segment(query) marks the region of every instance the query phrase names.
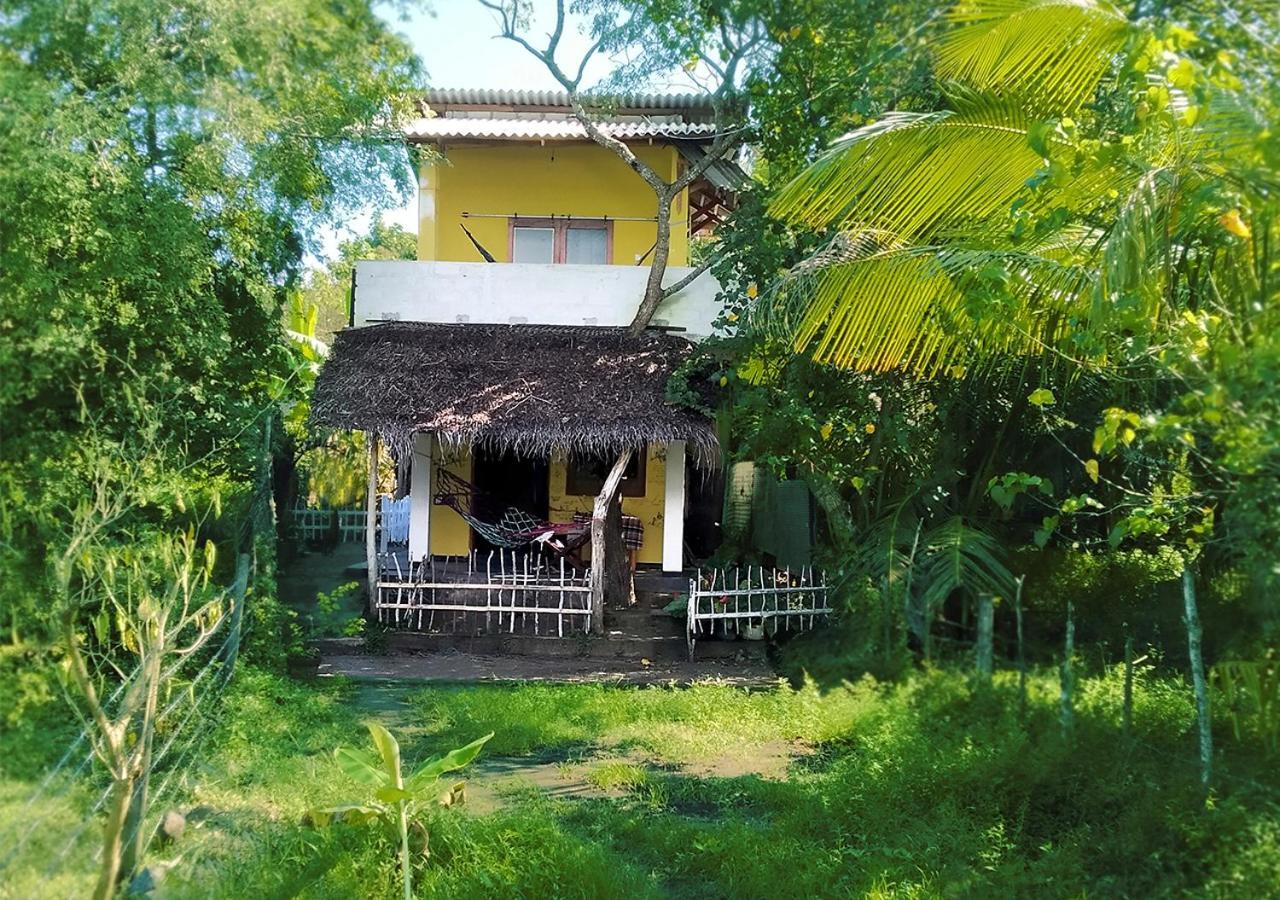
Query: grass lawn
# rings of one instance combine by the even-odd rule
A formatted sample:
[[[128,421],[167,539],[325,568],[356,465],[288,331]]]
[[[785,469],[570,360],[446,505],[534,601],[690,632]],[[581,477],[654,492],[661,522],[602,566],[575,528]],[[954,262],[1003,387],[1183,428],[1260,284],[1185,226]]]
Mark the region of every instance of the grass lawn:
[[[152,861],[174,862],[156,894],[163,897],[397,897],[394,846],[379,832],[340,826],[323,832],[299,824],[307,808],[362,798],[331,760],[335,745],[364,743],[363,719],[376,718],[398,733],[408,764],[492,730],[495,736],[470,774],[469,807],[440,811],[431,823],[431,855],[416,877],[420,896],[461,897],[1142,896],[1264,896],[1280,894],[1280,787],[1265,760],[1248,760],[1228,740],[1220,785],[1206,805],[1195,782],[1191,702],[1182,684],[1148,675],[1139,684],[1132,741],[1119,735],[1120,684],[1116,674],[1081,680],[1075,737],[1064,742],[1056,725],[1056,681],[1036,676],[1026,721],[1021,721],[1013,678],[979,690],[961,672],[924,671],[892,685],[873,682],[751,692],[708,684],[685,689],[550,685],[376,686],[340,683],[305,685],[247,668],[238,676],[203,754],[183,775],[173,802],[192,819],[181,842],[154,850]],[[6,896],[84,895],[91,878],[94,834],[87,831],[55,867],[50,862],[67,843],[92,792],[82,786],[40,805],[53,814],[0,876]],[[7,769],[0,787],[0,834],[27,820],[22,806],[36,779]],[[4,738],[15,752],[35,752],[28,735]]]

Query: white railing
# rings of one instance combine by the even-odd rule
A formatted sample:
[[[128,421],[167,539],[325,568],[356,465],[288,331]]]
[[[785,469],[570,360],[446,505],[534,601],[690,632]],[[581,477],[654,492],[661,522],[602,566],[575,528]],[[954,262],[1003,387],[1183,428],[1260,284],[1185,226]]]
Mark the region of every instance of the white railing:
[[[699,570],[690,583],[686,617],[689,658],[693,658],[696,641],[703,636],[741,636],[745,627],[748,636],[758,639],[781,630],[810,630],[831,615],[825,573],[806,566],[797,570],[748,567],[744,571],[738,568]]]
[[[590,633],[592,614],[590,572],[576,573],[562,558],[554,559],[531,553],[492,551],[482,555],[474,552],[466,557],[430,558],[414,563],[401,554],[379,556],[379,575],[374,611],[380,623],[416,631],[481,634],[515,633],[564,637],[566,632]]]
[[[335,509],[297,506],[292,511],[292,519],[299,538],[304,541],[317,541],[325,539],[331,532],[333,515],[336,511],[338,519],[338,540],[342,542],[363,540],[366,526],[366,511],[361,508],[345,508]]]
[[[412,261],[359,261],[356,266],[354,324],[358,326],[383,321],[408,321],[460,323],[628,326],[644,290],[649,271],[648,266]],[[722,308],[718,302],[719,284],[706,272],[658,306],[652,324],[672,327],[694,340],[709,336]],[[664,282],[671,285],[694,270],[684,267],[669,267]]]

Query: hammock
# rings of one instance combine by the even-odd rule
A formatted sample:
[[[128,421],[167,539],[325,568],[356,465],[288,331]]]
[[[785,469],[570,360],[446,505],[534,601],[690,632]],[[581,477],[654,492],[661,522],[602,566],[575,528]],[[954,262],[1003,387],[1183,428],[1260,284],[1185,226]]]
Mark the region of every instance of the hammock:
[[[589,525],[550,523],[539,519],[518,508],[510,506],[502,507],[495,499],[479,490],[476,486],[447,471],[441,470],[436,473],[438,485],[433,502],[453,509],[481,537],[495,546],[504,549],[514,549],[536,542],[543,543],[561,555],[573,557],[574,552],[589,539]]]

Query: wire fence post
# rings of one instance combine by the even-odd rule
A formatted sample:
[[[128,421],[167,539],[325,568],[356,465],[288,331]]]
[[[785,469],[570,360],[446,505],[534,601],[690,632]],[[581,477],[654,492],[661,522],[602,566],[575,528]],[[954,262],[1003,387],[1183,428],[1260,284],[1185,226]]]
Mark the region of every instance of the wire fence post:
[[[235,669],[241,644],[243,613],[249,578],[251,557],[246,552],[238,555],[235,579],[231,589],[232,604],[229,638],[222,655],[224,670],[223,679],[229,681]]]

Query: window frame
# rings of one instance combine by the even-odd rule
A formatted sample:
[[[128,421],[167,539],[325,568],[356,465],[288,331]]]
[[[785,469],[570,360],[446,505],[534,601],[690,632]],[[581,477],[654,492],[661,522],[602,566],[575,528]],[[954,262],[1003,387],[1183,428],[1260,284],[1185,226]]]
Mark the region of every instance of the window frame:
[[[613,263],[613,221],[605,218],[540,217],[514,216],[508,218],[508,261],[514,261],[515,232],[517,228],[551,228],[553,232],[553,257],[550,264],[567,264],[567,234],[570,229],[583,229],[605,231],[605,266]],[[576,263],[580,265],[591,265],[586,263]]]
[[[606,473],[614,461],[607,457],[597,459],[585,459],[569,453],[565,465],[566,470],[565,495],[572,497],[593,497],[598,495],[603,486],[604,477],[598,478],[580,468],[582,462],[601,462]],[[647,445],[643,448],[634,452],[627,466],[628,473],[634,468],[633,477],[628,477],[625,473],[620,485],[619,494],[624,497],[647,497],[647,465],[648,449]]]

